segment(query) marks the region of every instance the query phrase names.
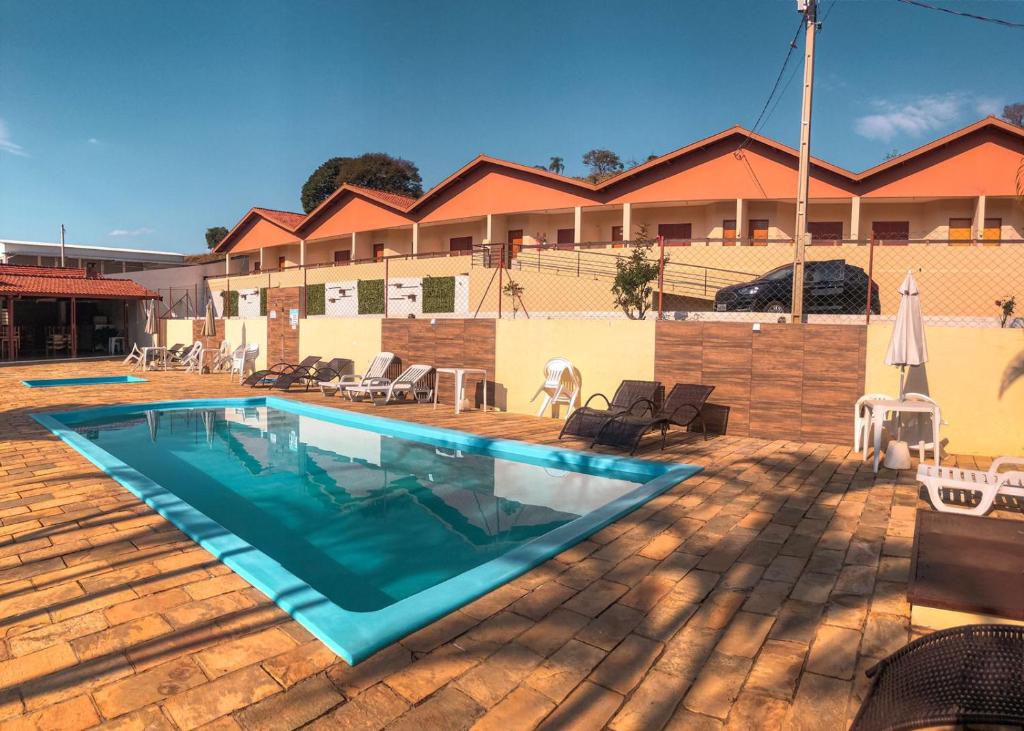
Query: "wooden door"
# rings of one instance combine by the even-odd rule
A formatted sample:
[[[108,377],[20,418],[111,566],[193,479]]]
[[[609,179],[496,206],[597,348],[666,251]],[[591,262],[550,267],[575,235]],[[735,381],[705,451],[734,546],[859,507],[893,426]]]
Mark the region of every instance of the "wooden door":
[[[510,259],[514,259],[518,254],[523,244],[523,230],[508,230],[506,240],[509,246],[508,245]]]
[[[811,243],[817,245],[840,245],[843,235],[843,226],[842,222],[809,222],[807,225],[808,231],[811,235]]]
[[[557,229],[557,236],[556,240],[558,249],[574,249],[575,239],[575,228]]]
[[[722,225],[722,242],[723,246],[736,246],[736,219],[724,219]]]
[[[971,243],[973,238],[972,229],[972,219],[968,218],[949,218],[949,240],[951,245],[967,245]]]
[[[278,271],[283,271],[286,266],[286,256],[279,256],[277,265]]]
[[[658,225],[658,235],[664,238],[665,245],[670,246],[688,246],[691,244],[692,232],[692,225],[689,223],[666,223]]]
[[[385,245],[382,243],[374,243],[372,249],[373,259],[376,261],[382,261],[384,258]]]
[[[748,223],[748,228],[750,232],[750,239],[751,245],[758,246],[763,246],[767,245],[769,236],[769,221],[766,219],[751,219]]]
[[[340,250],[334,252],[333,259],[335,264],[340,265],[348,264],[351,260],[351,250]]]
[[[465,236],[463,237],[456,237],[450,238],[449,245],[449,250],[452,254],[459,255],[467,255],[471,253],[473,244],[472,236]]]
[[[623,226],[619,225],[617,226],[612,226],[611,231],[611,240],[613,248],[623,248],[625,245],[623,237]]]

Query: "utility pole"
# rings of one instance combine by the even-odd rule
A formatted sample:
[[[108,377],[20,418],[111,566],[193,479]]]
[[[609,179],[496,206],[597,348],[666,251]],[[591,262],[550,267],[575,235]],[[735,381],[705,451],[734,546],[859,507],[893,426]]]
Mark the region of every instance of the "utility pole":
[[[793,272],[792,307],[793,323],[802,323],[804,311],[803,302],[805,271],[805,248],[809,235],[807,229],[809,182],[810,144],[814,64],[814,44],[817,27],[817,0],[797,0],[797,9],[805,15],[805,52],[799,154],[798,185],[796,206],[795,249]]]
[[[60,224],[60,266],[63,267],[65,266],[65,228],[64,224]]]

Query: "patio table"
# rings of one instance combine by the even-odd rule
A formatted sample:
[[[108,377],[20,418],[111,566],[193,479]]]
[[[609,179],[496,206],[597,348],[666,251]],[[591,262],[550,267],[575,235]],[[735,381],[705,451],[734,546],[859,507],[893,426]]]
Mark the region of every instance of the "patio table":
[[[939,405],[926,401],[889,399],[872,399],[868,401],[871,407],[871,425],[873,436],[873,470],[877,475],[879,468],[882,430],[886,416],[890,411],[896,414],[905,413],[926,413],[932,415],[932,440],[935,464],[939,465],[939,430],[941,418]]]
[[[462,402],[464,399],[464,378],[466,374],[478,374],[483,376],[483,405],[482,410],[486,412],[487,406],[487,371],[484,369],[470,368],[435,368],[435,378],[441,374],[446,374],[454,376],[455,382],[455,413],[460,415]],[[434,394],[434,409],[437,409],[438,397],[438,390],[437,383],[435,383]]]
[[[167,354],[167,348],[164,346],[146,346],[141,349],[142,355],[142,371],[150,370],[151,356],[153,361],[159,360],[163,368],[166,368]]]

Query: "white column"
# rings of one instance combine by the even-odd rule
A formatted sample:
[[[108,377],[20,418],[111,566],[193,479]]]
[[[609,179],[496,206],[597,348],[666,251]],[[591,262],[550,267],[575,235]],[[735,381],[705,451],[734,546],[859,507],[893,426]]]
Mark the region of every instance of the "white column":
[[[36,265],[38,266],[42,266],[42,256],[37,254],[36,259]]]
[[[225,275],[230,275],[230,252],[225,253]]]
[[[984,235],[986,212],[986,195],[979,195],[976,202],[974,226],[974,232],[973,237],[977,240],[984,240]]]
[[[486,229],[485,233],[484,244],[490,244],[493,240],[493,219],[492,214],[488,213],[486,216]]]
[[[577,205],[574,209],[574,243],[578,244],[582,242],[582,207]]]
[[[305,266],[306,250],[306,243],[304,239],[300,241],[300,253],[299,262],[300,266]]]
[[[262,271],[265,265],[264,258],[264,249],[262,246],[259,250],[259,260],[260,270]]]
[[[412,225],[412,254],[414,255],[418,254],[418,250],[419,228],[418,222],[414,222]]]
[[[122,274],[127,272],[127,263],[126,261],[122,261],[121,266],[122,270]]]
[[[357,245],[357,236],[356,232],[352,232],[351,237],[351,254],[350,256],[352,260],[356,260],[358,258],[356,249]]]
[[[745,200],[741,198],[737,198],[735,215],[736,225],[736,233],[737,245],[741,245],[746,236],[745,205]]]
[[[623,231],[622,235],[624,241],[632,241],[631,218],[631,204],[627,202],[623,204],[622,215],[622,227]]]
[[[861,207],[861,196],[853,196],[851,200],[850,239],[860,241]]]

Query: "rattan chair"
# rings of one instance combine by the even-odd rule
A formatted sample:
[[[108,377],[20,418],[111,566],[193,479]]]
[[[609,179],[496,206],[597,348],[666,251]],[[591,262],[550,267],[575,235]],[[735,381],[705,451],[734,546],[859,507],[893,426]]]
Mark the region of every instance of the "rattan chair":
[[[320,362],[320,356],[316,355],[306,356],[299,364],[293,364],[282,362],[265,369],[258,370],[247,377],[242,383],[249,386],[267,388],[273,387],[278,378],[298,372],[306,374]]]
[[[872,682],[850,731],[898,731],[936,726],[980,724],[1024,725],[1024,627],[1001,625],[969,625],[936,632],[910,643],[865,671]]]
[[[653,413],[649,404],[653,404],[653,411],[660,408],[664,389],[659,381],[623,380],[611,399],[600,393],[596,393],[589,397],[584,406],[573,411],[567,419],[559,435],[559,440],[564,436],[593,439],[608,420],[617,415],[629,412],[636,407],[649,413]],[[604,399],[606,406],[603,410],[589,405],[596,398]]]
[[[638,409],[636,405],[627,412],[613,416],[605,422],[594,437],[590,447],[598,444],[628,449],[631,454],[635,453],[643,436],[654,429],[661,429],[661,449],[665,447],[667,432],[672,424],[685,428],[699,421],[705,441],[707,437],[707,428],[703,418],[703,406],[715,387],[696,384],[675,384],[660,409],[652,402],[648,402],[645,409]]]

